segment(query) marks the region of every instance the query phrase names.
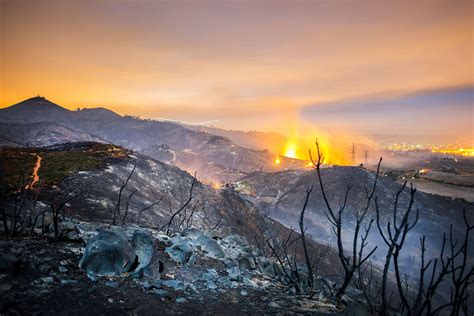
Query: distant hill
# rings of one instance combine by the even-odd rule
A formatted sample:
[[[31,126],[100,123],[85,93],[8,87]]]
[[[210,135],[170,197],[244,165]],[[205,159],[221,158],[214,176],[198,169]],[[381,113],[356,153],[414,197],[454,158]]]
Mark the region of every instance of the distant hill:
[[[229,130],[213,127],[204,126],[198,125],[190,126],[192,125],[183,125],[188,128],[188,129],[202,131],[216,135],[222,136],[228,138],[238,145],[247,148],[258,150],[266,149],[273,152],[279,152],[281,148],[285,143],[288,138],[281,134],[269,132],[251,131],[247,131]]]
[[[37,96],[0,110],[0,122],[34,123],[39,122],[54,122],[70,124],[73,120],[73,112],[58,105],[50,101],[43,97]]]
[[[298,168],[304,165],[303,161],[281,157],[281,164],[275,166],[274,162],[277,155],[265,150],[249,149],[238,145],[228,138],[210,133],[205,131],[193,130],[176,123],[148,120],[127,116],[123,116],[104,108],[86,109],[75,111],[68,110],[42,97],[35,97],[0,110],[0,140],[2,144],[24,146],[29,143],[38,146],[45,146],[68,141],[101,141],[108,142],[132,149],[191,172],[197,171],[205,181],[219,182],[226,182],[233,181],[255,170],[277,171],[286,168]],[[15,133],[8,132],[13,127],[21,132]],[[30,125],[42,122],[44,125]],[[50,123],[61,125],[60,127]]]

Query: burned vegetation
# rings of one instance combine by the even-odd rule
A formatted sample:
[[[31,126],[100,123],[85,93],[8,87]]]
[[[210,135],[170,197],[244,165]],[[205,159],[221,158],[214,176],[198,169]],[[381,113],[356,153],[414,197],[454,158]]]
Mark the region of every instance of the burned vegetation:
[[[391,209],[380,203],[377,189],[381,159],[371,181],[363,184],[365,200],[355,212],[347,210],[347,202],[354,189],[350,186],[341,188],[343,200],[330,199],[323,174],[324,155],[316,141],[316,156],[312,160],[317,181],[301,193],[297,229],[288,228],[270,218],[251,202],[232,188],[215,189],[200,182],[198,174],[191,175],[177,168],[115,146],[93,143],[68,144],[49,148],[2,148],[1,255],[1,312],[40,313],[58,312],[89,313],[96,310],[104,312],[146,314],[160,308],[165,314],[184,313],[214,313],[255,314],[268,313],[291,314],[329,314],[430,315],[437,314],[468,315],[470,310],[473,270],[471,248],[473,226],[470,212],[464,209],[461,238],[451,230],[440,234],[442,241],[437,257],[426,251],[426,236],[421,236],[419,242],[420,265],[408,274],[401,259],[407,237],[422,218],[415,207],[416,191],[406,183],[400,187]],[[334,238],[333,244],[318,243],[308,230],[307,220],[311,196],[321,192],[325,207],[316,211],[323,213]],[[377,234],[386,247],[370,243],[369,234]],[[409,203],[400,203],[401,193],[408,193]],[[48,299],[54,299],[58,305],[53,308],[44,303]],[[377,250],[383,253],[383,259],[373,260]],[[86,297],[88,304],[80,303]]]

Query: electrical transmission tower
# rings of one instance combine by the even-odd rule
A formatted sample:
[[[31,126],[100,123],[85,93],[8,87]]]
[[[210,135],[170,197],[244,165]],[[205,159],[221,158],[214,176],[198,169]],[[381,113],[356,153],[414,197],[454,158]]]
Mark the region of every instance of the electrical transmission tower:
[[[356,151],[355,145],[353,142],[352,145],[350,149],[351,156],[352,162],[353,165],[355,163],[355,159]]]
[[[367,164],[368,158],[368,150],[365,150],[364,153],[364,163]]]

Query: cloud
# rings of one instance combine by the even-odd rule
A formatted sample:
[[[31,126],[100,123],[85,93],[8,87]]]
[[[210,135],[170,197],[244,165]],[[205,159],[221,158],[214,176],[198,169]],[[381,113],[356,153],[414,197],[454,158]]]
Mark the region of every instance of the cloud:
[[[320,126],[346,126],[369,133],[402,134],[421,134],[463,136],[472,138],[474,119],[473,114],[474,102],[474,86],[469,86],[435,89],[420,91],[414,93],[397,95],[389,94],[383,94],[316,104],[306,106],[301,109],[300,117],[304,120]]]

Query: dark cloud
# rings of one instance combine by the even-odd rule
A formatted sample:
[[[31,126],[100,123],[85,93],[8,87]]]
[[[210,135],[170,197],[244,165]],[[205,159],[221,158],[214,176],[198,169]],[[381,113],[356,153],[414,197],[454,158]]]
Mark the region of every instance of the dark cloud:
[[[301,112],[301,117],[310,122],[319,126],[342,125],[355,128],[367,133],[394,133],[401,132],[405,134],[416,133],[420,134],[464,136],[466,138],[472,136],[473,130],[474,86],[469,86],[421,91],[412,94],[396,95],[383,95],[369,96],[353,99],[310,105],[303,108]]]

